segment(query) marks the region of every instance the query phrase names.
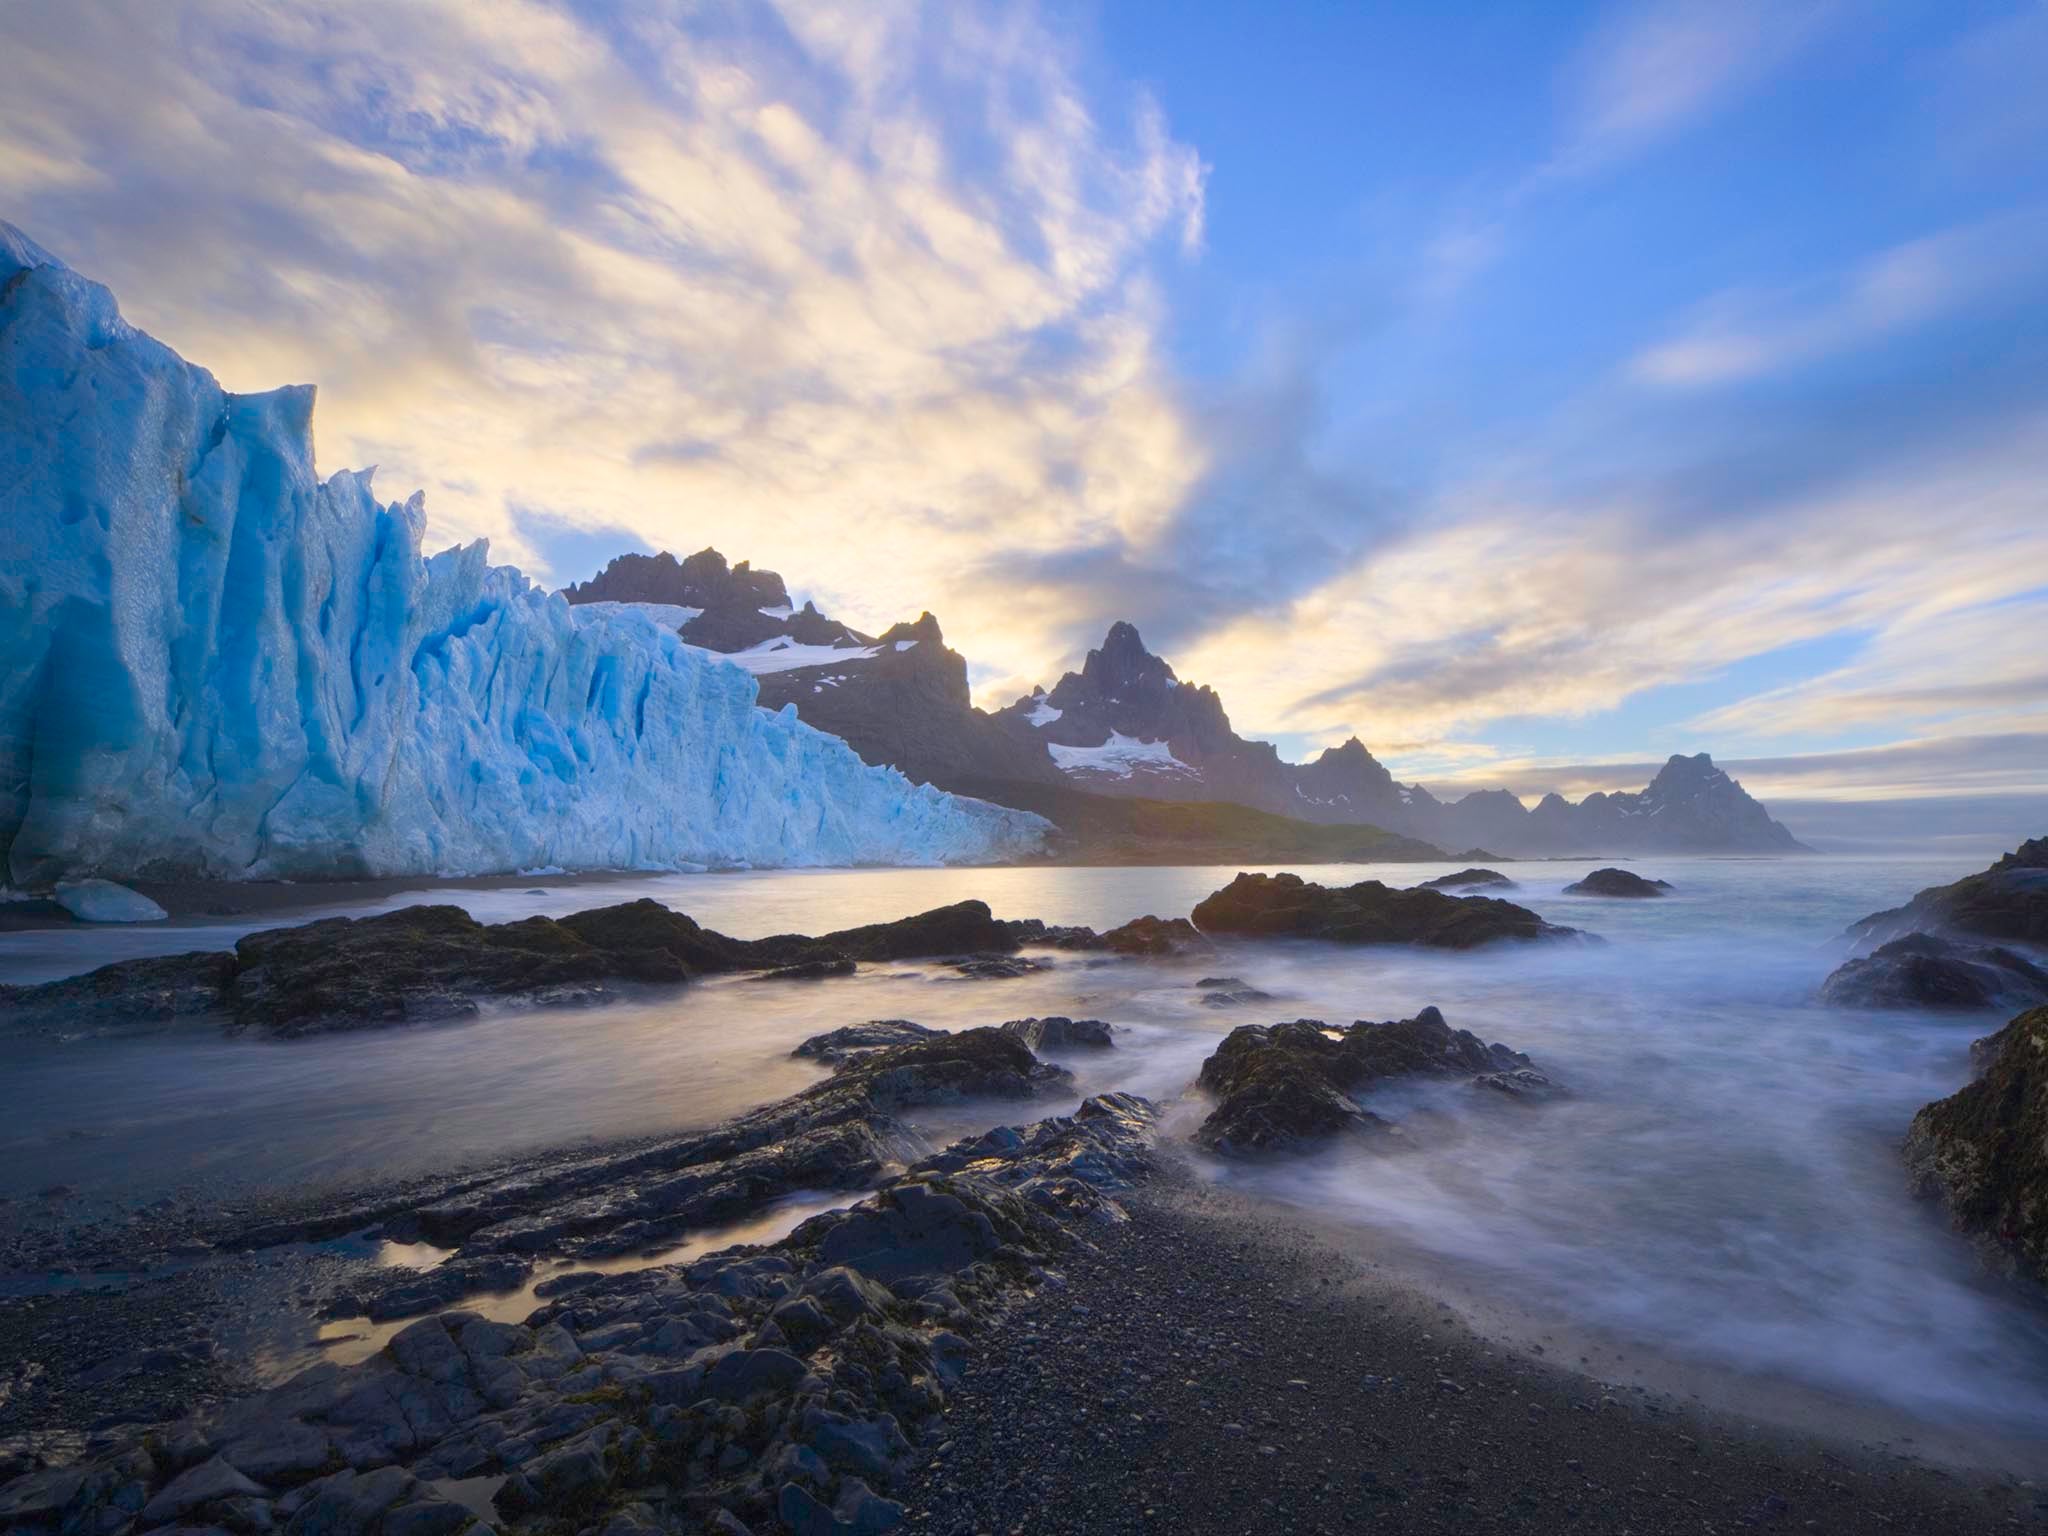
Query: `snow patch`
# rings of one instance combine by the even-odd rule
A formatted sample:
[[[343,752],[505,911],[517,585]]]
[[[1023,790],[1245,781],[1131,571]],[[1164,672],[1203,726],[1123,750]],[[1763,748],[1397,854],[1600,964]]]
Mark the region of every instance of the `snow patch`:
[[[914,639],[895,641],[894,649],[899,652],[906,651],[915,647],[919,642]]]
[[[1092,773],[1121,778],[1129,778],[1140,772],[1198,776],[1197,769],[1173,757],[1168,741],[1145,742],[1112,731],[1108,740],[1097,747],[1075,747],[1048,743],[1048,750],[1057,765],[1068,774]]]
[[[763,607],[758,609],[759,613],[768,618],[780,621],[786,621],[792,618],[793,611],[790,605],[785,604],[772,607]]]
[[[756,676],[839,662],[873,659],[878,653],[878,647],[852,648],[835,646],[799,644],[788,636],[780,636],[745,650],[729,653],[702,652],[707,656],[733,664]]]
[[[1064,711],[1051,706],[1041,699],[1026,718],[1031,725],[1042,728],[1062,718]]]

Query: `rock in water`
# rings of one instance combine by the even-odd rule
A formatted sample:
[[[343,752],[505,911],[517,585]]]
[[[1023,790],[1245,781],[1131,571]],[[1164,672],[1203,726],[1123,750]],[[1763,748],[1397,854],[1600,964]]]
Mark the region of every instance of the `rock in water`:
[[[1371,880],[1343,888],[1324,888],[1292,874],[1239,874],[1228,886],[1208,897],[1194,909],[1193,922],[1204,934],[1310,938],[1350,944],[1405,943],[1462,950],[1498,940],[1569,937],[1577,931],[1547,923],[1534,912],[1504,900],[1481,897],[1461,898],[1426,889],[1399,890]]]
[[[629,609],[571,605],[489,560],[483,542],[424,557],[424,500],[378,504],[368,471],[315,478],[310,386],[239,396],[121,319],[112,296],[0,224],[0,461],[7,465],[6,513],[0,527],[0,783],[0,841],[14,885],[43,885],[65,876],[153,873],[227,879],[503,872],[541,866],[590,869],[705,864],[913,864],[994,859],[1035,851],[1050,826],[1035,816],[914,786],[784,712],[757,710],[757,685],[744,671],[685,646],[671,629]]]
[[[1968,945],[1920,932],[1885,943],[1868,956],[1852,959],[1832,973],[1822,985],[1821,1001],[1840,1007],[1959,1009],[2019,1008],[2048,1002],[2048,971],[2003,946]]]
[[[1581,880],[1564,887],[1564,893],[1616,898],[1640,898],[1661,897],[1674,888],[1666,880],[1645,878],[1630,871],[1612,867],[1594,870]]]
[[[1958,1227],[1981,1238],[2009,1265],[2038,1279],[2048,1275],[2048,1008],[2036,1008],[2018,1016],[1982,1046],[1988,1063],[1978,1079],[1952,1096],[1925,1106],[1914,1118],[1904,1146],[1904,1157],[1921,1191],[1942,1198]]]
[[[1516,1095],[1536,1097],[1555,1090],[1548,1079],[1534,1070],[1529,1058],[1502,1045],[1489,1045],[1468,1031],[1451,1029],[1436,1008],[1430,1007],[1408,1020],[1334,1027],[1312,1019],[1266,1026],[1248,1025],[1234,1029],[1202,1067],[1198,1083],[1218,1104],[1196,1133],[1196,1141],[1226,1155],[1240,1156],[1298,1150],[1343,1131],[1385,1129],[1388,1122],[1360,1107],[1350,1095],[1374,1081],[1405,1077],[1467,1077],[1478,1085]]]
[[[1863,941],[1881,941],[1912,932],[1947,933],[2048,948],[2048,837],[2031,839],[1983,871],[1948,885],[1921,890],[1903,907],[1873,914],[1850,926],[1849,937]]]
[[[1003,1031],[1020,1039],[1033,1051],[1113,1048],[1111,1025],[1099,1020],[1049,1016],[1008,1021],[1000,1027]]]
[[[1491,869],[1474,867],[1421,882],[1419,888],[1452,891],[1480,888],[1514,888],[1517,883],[1507,876]]]
[[[109,880],[91,878],[83,880],[60,882],[55,889],[55,901],[81,921],[97,923],[135,923],[167,920],[168,914],[160,904],[136,891]]]

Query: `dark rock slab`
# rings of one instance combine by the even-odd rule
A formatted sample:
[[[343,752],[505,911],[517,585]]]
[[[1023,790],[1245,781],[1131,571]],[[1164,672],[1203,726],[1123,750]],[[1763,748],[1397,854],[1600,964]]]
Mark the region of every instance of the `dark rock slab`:
[[[1914,1118],[1903,1148],[1904,1158],[1921,1192],[1942,1199],[1957,1227],[1980,1238],[2004,1266],[2038,1279],[2048,1276],[2048,1008],[2035,1008],[2018,1016],[1983,1045],[1984,1071],[1975,1081],[1955,1094],[1925,1106]]]
[[[1914,933],[1881,945],[1872,954],[1849,960],[1826,978],[1821,990],[1821,1000],[1833,1006],[1861,1008],[1921,1008],[1951,1010],[2013,1009],[2048,1003],[2048,971],[2017,952],[2002,946],[1969,944],[1925,933]]]
[[[1648,898],[1661,897],[1673,889],[1669,882],[1659,879],[1650,879],[1620,868],[1608,867],[1595,870],[1582,879],[1564,887],[1564,893],[1614,898]]]
[[[1497,898],[1452,896],[1431,889],[1393,889],[1378,881],[1365,881],[1349,887],[1330,888],[1308,882],[1293,874],[1240,874],[1226,887],[1206,898],[1194,909],[1193,922],[1204,934],[1308,938],[1348,944],[1404,943],[1461,950],[1505,939],[1529,940],[1572,936],[1576,930],[1553,925],[1526,908]]]
[[[1023,944],[1041,942],[1048,931],[1042,923],[998,921],[984,902],[964,901],[898,920],[818,936],[784,935],[745,941],[717,933],[649,898],[569,915],[484,925],[453,904],[419,905],[367,918],[334,918],[246,935],[229,953],[204,953],[118,962],[82,976],[38,986],[0,988],[0,1017],[13,1024],[83,1027],[219,1013],[233,1026],[289,1036],[472,1015],[486,998],[555,1004],[602,1001],[624,986],[676,986],[697,975],[759,970],[775,980],[813,979],[850,973],[858,962],[951,956],[965,973],[1020,974],[1043,964],[1015,954]]]
[[[1115,953],[1149,956],[1172,956],[1207,953],[1214,947],[1187,918],[1164,919],[1148,915],[1133,920],[1102,934],[1096,947]]]
[[[119,962],[78,976],[35,985],[0,987],[0,1012],[10,1024],[30,1028],[101,1026],[168,1022],[182,1018],[226,1013],[226,990],[237,964],[232,952],[200,952]]]
[[[1501,1045],[1488,1045],[1469,1031],[1452,1029],[1432,1006],[1410,1019],[1383,1023],[1359,1022],[1340,1027],[1313,1020],[1235,1028],[1201,1068],[1198,1083],[1218,1104],[1196,1133],[1197,1142],[1225,1155],[1242,1156],[1299,1150],[1343,1132],[1385,1129],[1388,1122],[1357,1105],[1352,1094],[1377,1081],[1408,1077],[1465,1077],[1486,1088],[1520,1097],[1538,1097],[1555,1089],[1525,1056]]]

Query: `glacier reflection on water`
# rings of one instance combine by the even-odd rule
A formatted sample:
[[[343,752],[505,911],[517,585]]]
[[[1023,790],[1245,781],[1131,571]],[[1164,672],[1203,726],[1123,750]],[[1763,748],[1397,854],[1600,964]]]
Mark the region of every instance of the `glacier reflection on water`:
[[[1562,896],[1590,861],[1512,865],[1519,900],[1609,942],[1452,955],[1288,945],[1237,946],[1203,962],[1144,962],[1055,954],[1053,969],[1015,980],[965,983],[933,964],[866,968],[854,979],[785,987],[727,979],[595,1010],[502,1011],[465,1023],[278,1043],[224,1038],[205,1028],[107,1038],[11,1043],[0,1145],[0,1195],[63,1181],[91,1196],[143,1200],[168,1189],[340,1185],[575,1141],[661,1132],[710,1122],[814,1081],[817,1069],[786,1054],[805,1035],[859,1019],[899,1016],[953,1029],[1048,1012],[1104,1018],[1122,1027],[1116,1052],[1065,1058],[1086,1093],[1121,1087],[1167,1100],[1182,1094],[1221,1034],[1243,1022],[1401,1017],[1434,1002],[1452,1023],[1523,1050],[1573,1091],[1568,1101],[1530,1110],[1441,1085],[1389,1089],[1367,1102],[1405,1125],[1401,1152],[1341,1148],[1277,1165],[1206,1172],[1429,1262],[1461,1283],[1677,1357],[1798,1382],[1935,1420],[1968,1419],[2018,1435],[2048,1432],[2048,1331],[2027,1301],[1986,1278],[1969,1246],[1909,1194],[1895,1148],[1914,1110],[1966,1080],[1968,1043],[1998,1019],[1832,1013],[1811,1002],[1849,920],[1965,871],[1941,863],[1813,858],[1774,860],[1646,859],[1638,867],[1677,883],[1670,899],[1630,903]],[[1106,926],[1145,912],[1182,916],[1231,870],[1021,868],[625,877],[599,884],[437,892],[491,921],[649,894],[735,935],[823,931],[980,896],[1002,916]],[[121,954],[231,943],[248,921],[0,934],[0,981],[64,974]],[[936,1138],[1019,1117],[1016,1105],[961,1105],[918,1117]],[[1234,1011],[1205,1006],[1194,981],[1217,972],[1241,976],[1275,1000]],[[1303,870],[1311,879],[1421,881],[1441,866]],[[380,910],[423,898],[411,892],[356,909]]]

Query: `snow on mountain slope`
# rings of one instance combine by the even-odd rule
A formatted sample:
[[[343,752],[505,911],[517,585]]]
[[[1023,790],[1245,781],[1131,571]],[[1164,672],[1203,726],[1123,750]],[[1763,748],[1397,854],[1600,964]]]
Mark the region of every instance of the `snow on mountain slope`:
[[[666,616],[571,605],[488,560],[483,542],[422,558],[423,498],[379,506],[367,471],[314,477],[310,386],[239,396],[121,319],[112,297],[0,223],[0,638],[0,852],[19,885],[75,876],[304,877],[722,864],[926,863],[1003,857],[1036,849],[1048,825],[1035,816],[912,786],[897,772],[865,766],[844,742],[756,706],[757,684],[744,672],[682,644]]]
[[[1196,769],[1174,757],[1167,741],[1141,741],[1112,730],[1104,743],[1091,747],[1050,744],[1048,750],[1058,766],[1070,775],[1098,774],[1121,779],[1162,774],[1196,777]]]

